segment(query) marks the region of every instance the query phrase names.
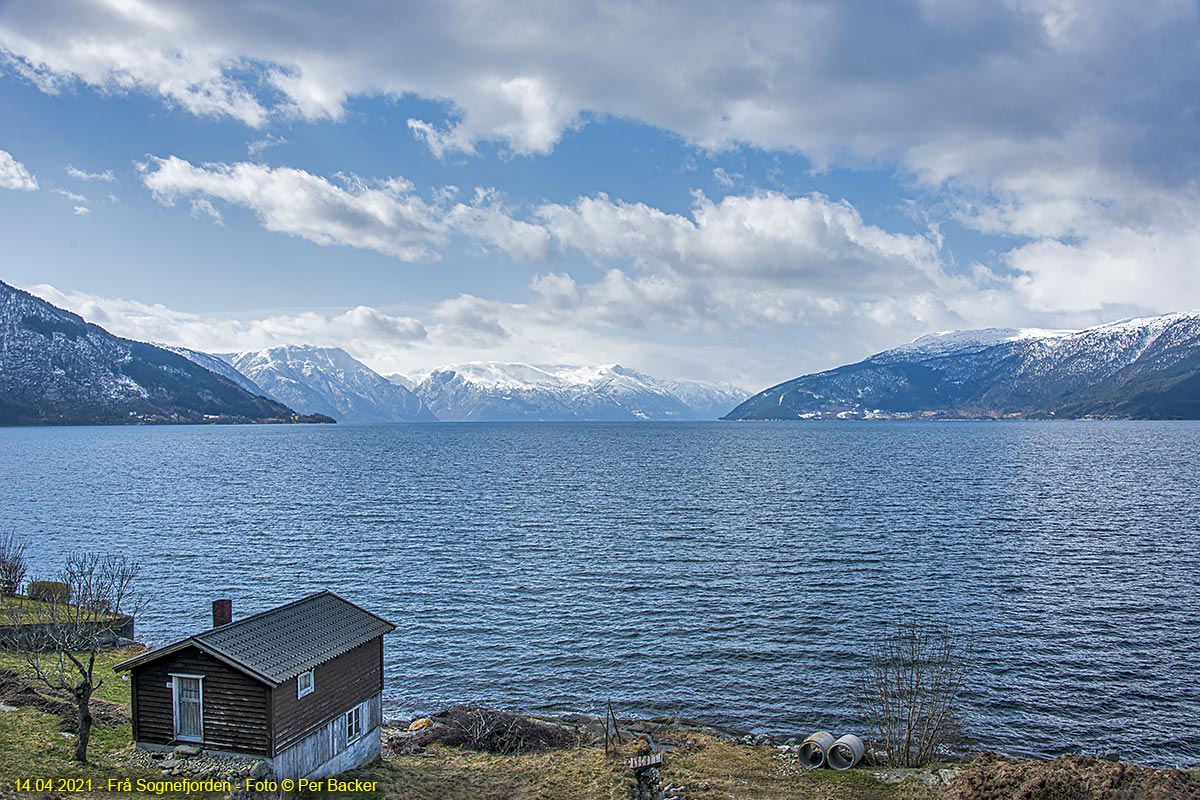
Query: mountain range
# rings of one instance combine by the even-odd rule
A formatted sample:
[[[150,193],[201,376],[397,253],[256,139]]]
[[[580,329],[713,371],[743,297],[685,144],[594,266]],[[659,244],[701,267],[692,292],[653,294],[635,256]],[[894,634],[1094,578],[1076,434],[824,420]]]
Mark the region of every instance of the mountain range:
[[[449,421],[566,421],[595,420],[610,421],[715,419],[749,394],[728,382],[721,384],[659,379],[619,365],[585,366],[544,365],[492,362],[469,362],[413,374],[388,376],[397,383],[411,388],[439,419]]]
[[[724,419],[913,418],[1123,418],[1200,419],[1200,311],[1126,320],[1079,331],[1057,331],[1034,329],[990,329],[934,334],[855,363],[819,373],[805,375],[764,390],[734,408]]]
[[[0,281],[0,424],[116,424],[182,422],[288,422],[333,420],[303,417],[285,405],[257,394],[179,354],[148,344],[117,337],[74,314]]]
[[[285,345],[260,351],[220,355],[219,359],[263,390],[268,396],[308,413],[322,413],[344,422],[382,422],[437,421],[421,399],[408,389],[384,378],[339,348]]]
[[[162,422],[254,422],[343,421],[352,422],[678,420],[723,419],[921,418],[1200,418],[1200,311],[1132,319],[1078,331],[1002,328],[932,334],[857,362],[784,382],[751,396],[734,385],[659,379],[620,365],[581,366],[472,362],[383,377],[339,348],[285,345],[258,351],[216,355],[180,347],[158,346],[121,338],[35,296],[0,282],[0,424],[108,424]]]

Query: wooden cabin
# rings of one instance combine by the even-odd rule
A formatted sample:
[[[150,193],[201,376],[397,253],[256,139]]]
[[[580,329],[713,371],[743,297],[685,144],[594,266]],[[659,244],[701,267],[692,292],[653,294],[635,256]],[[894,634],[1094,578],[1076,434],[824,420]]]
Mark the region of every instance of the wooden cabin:
[[[186,743],[208,751],[252,756],[265,760],[278,778],[329,777],[379,757],[383,678],[383,636],[396,628],[393,624],[330,592],[326,590],[234,622],[229,600],[213,602],[214,628],[122,662],[114,669],[130,672],[133,737],[138,748],[166,750]]]

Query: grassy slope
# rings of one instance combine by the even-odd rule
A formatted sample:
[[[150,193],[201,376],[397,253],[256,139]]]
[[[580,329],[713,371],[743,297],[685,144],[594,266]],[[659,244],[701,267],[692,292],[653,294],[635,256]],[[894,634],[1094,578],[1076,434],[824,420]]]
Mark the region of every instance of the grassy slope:
[[[501,756],[435,746],[424,755],[394,757],[349,773],[341,778],[379,781],[378,797],[431,800],[623,800],[631,796],[634,780],[619,758],[606,759],[602,750],[584,748],[513,756]],[[669,756],[663,780],[685,785],[689,796],[701,798],[846,798],[850,800],[919,797],[876,783],[868,773],[801,773],[776,758],[771,747],[751,748],[696,734],[697,745]],[[87,797],[108,797],[103,790],[108,778],[162,779],[157,773],[132,773],[124,760],[113,755],[130,748],[130,724],[93,728],[89,766],[72,762],[74,740],[61,734],[57,716],[29,707],[0,714],[0,795],[11,794],[16,778],[90,777],[100,789]],[[129,684],[111,671],[111,665],[132,655],[129,650],[103,652],[96,672],[106,680],[96,696],[129,707]],[[0,652],[0,666],[21,669],[24,663],[20,655]]]
[[[59,727],[60,721],[57,716],[29,707],[20,707],[15,711],[0,713],[0,793],[13,792],[14,782],[17,778],[92,778],[97,786],[105,786],[108,778],[162,778],[156,774],[131,772],[125,764],[112,758],[112,753],[130,747],[131,725],[127,723],[113,727],[97,726],[93,728],[89,748],[90,765],[80,765],[73,761],[75,739],[64,736]],[[112,665],[132,655],[134,651],[114,650],[103,652],[98,660],[96,674],[105,681],[96,694],[98,698],[129,707],[130,697],[129,684],[111,671]],[[23,671],[25,663],[21,655],[0,651],[0,666]]]

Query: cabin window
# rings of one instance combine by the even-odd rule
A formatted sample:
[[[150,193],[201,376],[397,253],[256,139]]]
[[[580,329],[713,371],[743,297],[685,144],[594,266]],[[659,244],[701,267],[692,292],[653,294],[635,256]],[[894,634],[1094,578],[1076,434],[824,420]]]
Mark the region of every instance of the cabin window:
[[[203,676],[171,674],[172,681],[174,714],[174,732],[175,740],[201,742],[203,738]]]
[[[302,698],[311,693],[315,690],[315,679],[313,670],[309,670],[300,674],[297,679],[297,686],[298,698]]]
[[[349,745],[362,737],[364,733],[364,716],[365,704],[360,704],[352,709],[345,715],[346,721],[347,744]]]

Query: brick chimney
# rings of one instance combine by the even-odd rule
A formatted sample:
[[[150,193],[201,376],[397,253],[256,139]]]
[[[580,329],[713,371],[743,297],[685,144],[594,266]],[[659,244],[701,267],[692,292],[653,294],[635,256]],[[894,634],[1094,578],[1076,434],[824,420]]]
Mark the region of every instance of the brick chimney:
[[[232,603],[231,599],[219,599],[213,601],[212,608],[213,628],[232,623]]]

